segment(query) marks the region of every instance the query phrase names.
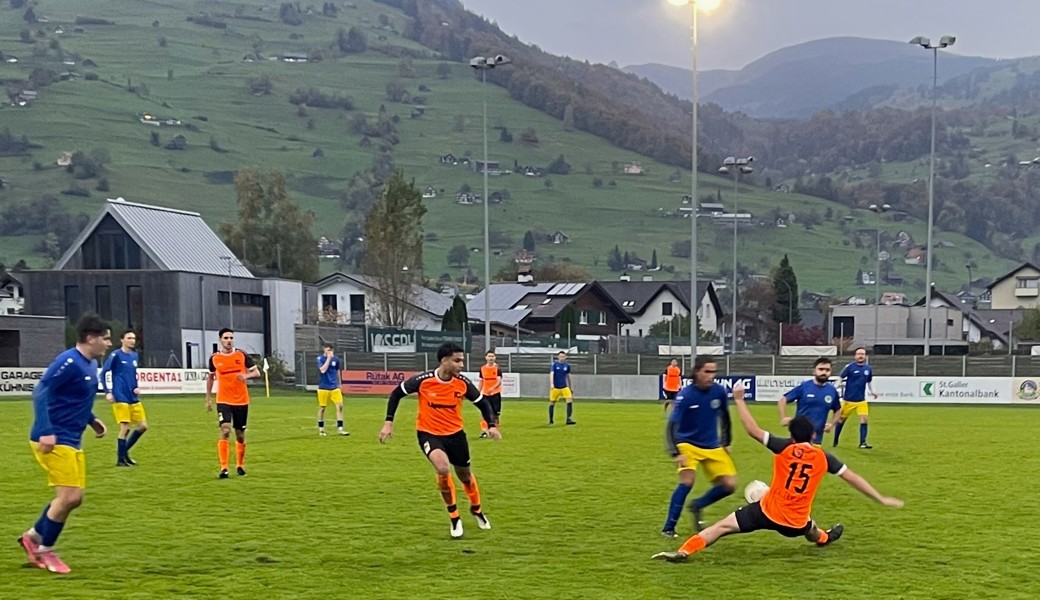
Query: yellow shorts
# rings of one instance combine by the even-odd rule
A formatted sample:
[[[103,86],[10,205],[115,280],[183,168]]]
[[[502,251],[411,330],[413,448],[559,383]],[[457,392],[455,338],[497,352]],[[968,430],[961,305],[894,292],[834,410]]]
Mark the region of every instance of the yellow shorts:
[[[869,416],[869,408],[867,400],[857,402],[841,400],[841,419],[844,420],[854,412],[860,416]]]
[[[146,420],[145,411],[142,404],[139,402],[133,404],[120,402],[114,402],[112,406],[115,421],[118,423],[138,423]]]
[[[572,400],[572,393],[569,387],[563,388],[550,388],[549,401],[552,403],[556,403],[561,399]]]
[[[48,485],[52,487],[58,486],[85,489],[85,456],[83,450],[63,445],[56,445],[50,453],[44,453],[40,451],[38,442],[30,442],[35,458],[47,475]]]
[[[343,400],[342,391],[339,389],[327,390],[319,389],[317,392],[318,403],[320,407],[326,407],[330,402],[337,405],[342,404]]]
[[[687,467],[678,467],[677,471],[690,470],[696,470],[700,464],[711,481],[719,477],[736,475],[736,469],[731,457],[724,448],[706,449],[700,448],[688,443],[678,443],[677,447],[680,453],[687,458]]]

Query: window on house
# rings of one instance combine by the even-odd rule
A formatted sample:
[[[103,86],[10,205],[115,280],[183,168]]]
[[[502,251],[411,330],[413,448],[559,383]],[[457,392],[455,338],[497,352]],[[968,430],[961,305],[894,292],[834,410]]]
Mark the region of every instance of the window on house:
[[[141,286],[134,286],[132,285],[127,287],[126,294],[127,292],[127,327],[132,329],[139,330],[142,326],[143,320],[143,295]],[[141,337],[138,330],[139,337]]]
[[[366,309],[365,298],[364,294],[352,294],[349,299],[350,305],[350,311],[353,313],[359,312],[364,313]]]
[[[95,286],[95,306],[98,315],[105,319],[112,319],[111,302],[111,288],[108,286]]]
[[[82,310],[81,295],[79,286],[65,286],[64,290],[65,298],[65,316],[69,321],[76,322],[82,314]]]
[[[586,325],[589,323],[589,310],[581,310],[579,316],[579,324]]]
[[[663,302],[662,305],[662,316],[673,316],[673,303],[669,302]]]
[[[1022,289],[1022,288],[1029,289],[1036,289],[1040,288],[1040,279],[1032,277],[1018,277],[1017,280],[1016,287]]]
[[[598,317],[598,324],[601,326],[606,326],[607,324],[607,315],[605,311],[599,313]]]
[[[338,299],[337,295],[333,294],[322,294],[321,299],[321,305],[323,310],[328,311],[338,311]]]

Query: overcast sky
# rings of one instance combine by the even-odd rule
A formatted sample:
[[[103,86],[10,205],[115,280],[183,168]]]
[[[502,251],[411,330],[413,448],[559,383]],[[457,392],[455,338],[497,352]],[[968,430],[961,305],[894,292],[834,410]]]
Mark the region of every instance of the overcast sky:
[[[854,36],[905,41],[919,34],[936,39],[944,33],[958,36],[955,53],[1003,58],[1040,55],[1040,37],[1035,33],[1040,20],[1040,0],[722,0],[722,8],[700,18],[699,56],[701,69],[738,68],[779,48],[811,40],[839,36]],[[667,0],[461,0],[467,8],[497,23],[505,32],[552,53],[600,63],[615,61],[622,66],[652,62],[688,67],[690,63],[689,28],[689,9],[670,5]]]

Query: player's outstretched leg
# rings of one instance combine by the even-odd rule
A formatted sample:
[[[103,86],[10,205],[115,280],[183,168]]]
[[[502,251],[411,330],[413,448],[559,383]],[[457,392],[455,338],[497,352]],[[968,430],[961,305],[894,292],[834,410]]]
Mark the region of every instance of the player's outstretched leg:
[[[830,544],[836,541],[842,536],[844,529],[842,524],[836,524],[829,529],[825,531],[816,526],[814,522],[813,527],[805,536],[808,541],[813,542],[818,546],[822,547]]]
[[[126,441],[126,445],[124,453],[124,460],[132,466],[136,466],[137,463],[129,456],[129,452],[140,439],[148,429],[147,421],[141,421],[136,424],[135,429],[130,434]]]
[[[735,513],[730,513],[729,515],[686,540],[678,550],[673,552],[659,552],[650,557],[654,560],[664,560],[670,562],[686,562],[689,555],[700,551],[716,542],[719,538],[741,532]]]

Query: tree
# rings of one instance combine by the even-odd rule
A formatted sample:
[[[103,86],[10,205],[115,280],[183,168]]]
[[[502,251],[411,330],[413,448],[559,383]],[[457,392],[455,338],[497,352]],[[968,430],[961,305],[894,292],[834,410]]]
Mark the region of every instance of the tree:
[[[556,333],[562,336],[567,336],[572,339],[577,334],[578,320],[578,314],[573,304],[568,304],[559,314],[559,329]]]
[[[312,232],[314,221],[314,213],[302,211],[297,203],[290,198],[283,174],[277,170],[262,171],[244,168],[236,173],[234,184],[236,189],[239,220],[237,224],[222,223],[219,228],[223,239],[232,250],[242,252],[237,258],[254,271],[265,274],[276,274],[289,279],[295,279],[309,283],[318,279],[317,240]]]
[[[531,127],[527,127],[521,134],[521,142],[527,145],[531,146],[535,146],[539,144],[540,140],[535,129]]]
[[[273,85],[270,78],[267,74],[265,74],[251,78],[247,81],[247,85],[251,93],[258,96],[263,95],[270,95],[273,89]]]
[[[527,230],[524,235],[522,247],[529,252],[534,252],[536,249],[536,245],[534,236],[531,230]]]
[[[415,283],[421,274],[423,248],[422,219],[426,212],[421,193],[414,181],[406,182],[402,171],[396,169],[383,188],[382,194],[369,212],[365,225],[365,255],[362,265],[362,272],[369,277],[375,289],[374,316],[379,325],[395,327],[406,326],[411,319],[411,309]]]
[[[452,304],[444,314],[442,320],[442,331],[460,331],[465,332],[468,327],[468,314],[465,301],[462,296],[456,295]]]
[[[449,250],[447,257],[447,261],[450,266],[461,267],[469,266],[470,250],[464,245],[456,245]]]
[[[654,270],[658,268],[658,264],[656,248],[652,251],[652,258],[648,269]]]
[[[560,262],[552,262],[538,266],[532,270],[536,280],[541,281],[566,282],[587,282],[593,280],[594,276],[585,268],[572,264]]]
[[[450,79],[452,72],[452,65],[446,62],[442,62],[437,65],[435,72],[440,79]]]
[[[546,171],[551,174],[566,175],[570,173],[572,168],[570,164],[566,161],[565,156],[561,154],[546,167]]]
[[[608,255],[607,264],[611,271],[621,271],[625,266],[624,260],[619,248],[616,244]]]
[[[776,322],[796,324],[801,322],[798,306],[799,290],[796,276],[790,265],[787,254],[785,254],[778,267],[773,274],[773,293],[776,300],[776,306],[773,311],[773,317]]]
[[[338,29],[335,42],[338,49],[344,53],[364,53],[367,49],[367,38],[362,30],[355,26],[346,31],[342,27]]]
[[[652,325],[647,334],[652,337],[663,338],[667,338],[671,334],[673,340],[688,338],[690,331],[689,327],[690,320],[688,315],[678,314],[669,319],[664,319]],[[700,321],[698,318],[698,344],[705,342],[718,342],[718,337],[715,332],[704,331],[700,326]]]

